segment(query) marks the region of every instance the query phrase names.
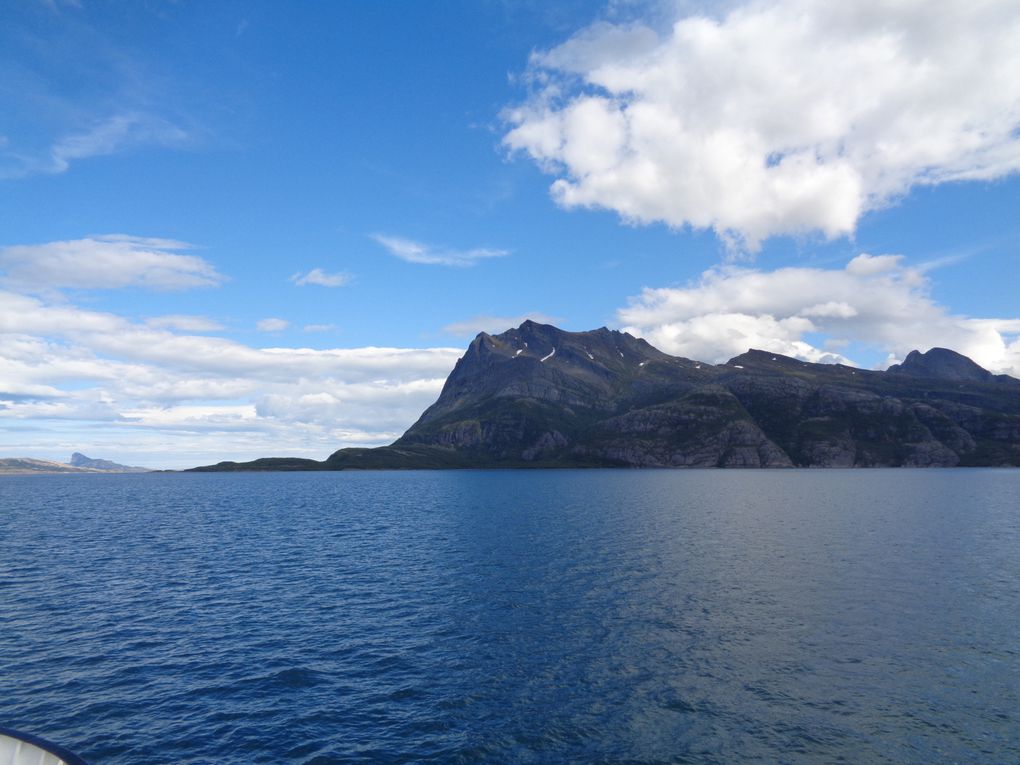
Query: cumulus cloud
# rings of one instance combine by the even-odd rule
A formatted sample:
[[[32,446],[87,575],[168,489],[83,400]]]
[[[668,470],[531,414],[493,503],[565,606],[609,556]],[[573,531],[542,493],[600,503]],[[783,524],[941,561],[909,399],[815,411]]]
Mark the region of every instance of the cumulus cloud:
[[[465,320],[443,326],[443,332],[458,337],[472,337],[481,332],[497,334],[518,326],[528,319],[542,324],[558,324],[560,319],[538,312],[532,312],[515,316],[506,316],[478,315]]]
[[[0,268],[6,282],[25,289],[96,288],[140,287],[161,290],[176,290],[220,285],[225,279],[210,263],[200,257],[178,253],[192,248],[189,244],[173,240],[113,234],[88,238],[31,245],[17,245],[0,248]]]
[[[65,459],[70,452],[96,444],[103,456],[134,464],[178,468],[227,458],[242,459],[283,454],[321,458],[342,446],[372,446],[390,442],[400,435],[436,397],[461,351],[453,348],[418,349],[373,347],[318,350],[303,348],[255,348],[223,338],[178,333],[169,321],[162,326],[25,295],[0,290],[0,453]],[[44,431],[53,451],[40,452],[37,441],[25,437],[26,428]]]
[[[881,0],[835,3],[824,0],[750,0],[716,18],[690,14],[659,31],[640,24],[595,24],[553,50],[533,54],[528,73],[534,92],[526,102],[505,112],[508,128],[503,144],[534,159],[545,171],[558,176],[550,191],[561,206],[611,208],[631,222],[712,228],[729,243],[754,251],[769,236],[819,231],[829,238],[852,234],[862,213],[885,206],[915,186],[999,178],[1020,170],[1020,10],[1013,0],[943,0],[891,3]]]
[[[349,284],[352,278],[350,274],[341,272],[333,273],[328,273],[319,268],[315,268],[304,274],[298,273],[293,274],[289,280],[293,283],[298,286],[316,285],[326,287],[341,287]]]
[[[280,318],[265,318],[257,322],[256,327],[260,332],[272,333],[286,330],[290,325],[288,321]]]
[[[500,249],[478,248],[467,250],[457,250],[432,246],[401,237],[379,234],[375,234],[370,237],[381,245],[394,256],[412,263],[464,267],[471,266],[480,260],[508,256],[510,251]]]
[[[907,266],[900,255],[859,255],[840,269],[799,267],[767,271],[731,266],[710,269],[685,287],[646,289],[617,314],[625,328],[667,352],[716,363],[755,348],[818,362],[854,362],[836,351],[852,343],[886,356],[886,364],[901,359],[911,350],[946,346],[966,355],[988,369],[1020,377],[1020,319],[975,318],[953,314],[930,297],[930,281],[923,268]]]

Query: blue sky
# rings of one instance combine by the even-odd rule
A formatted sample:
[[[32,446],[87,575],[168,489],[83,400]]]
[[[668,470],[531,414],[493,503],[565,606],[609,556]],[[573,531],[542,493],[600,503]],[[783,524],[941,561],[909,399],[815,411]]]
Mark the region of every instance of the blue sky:
[[[72,451],[160,468],[284,453],[323,458],[337,447],[391,442],[433,399],[463,347],[478,330],[501,331],[529,316],[571,329],[624,328],[670,352],[716,363],[755,346],[808,359],[883,368],[913,348],[952,346],[991,369],[1020,375],[1020,214],[1020,14],[1011,2],[857,3],[848,8],[807,0],[738,3],[584,2],[231,3],[16,0],[0,10],[0,454],[66,460]]]

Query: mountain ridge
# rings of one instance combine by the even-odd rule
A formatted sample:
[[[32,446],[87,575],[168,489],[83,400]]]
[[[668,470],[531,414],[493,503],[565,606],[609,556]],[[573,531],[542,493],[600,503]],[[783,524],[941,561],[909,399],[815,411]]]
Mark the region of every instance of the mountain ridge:
[[[550,325],[528,322],[497,335],[477,334],[450,374],[437,399],[394,444],[373,449],[341,449],[322,462],[292,458],[267,458],[249,463],[223,463],[198,470],[286,470],[475,467],[816,467],[1020,465],[1020,381],[1005,375],[994,375],[960,354],[942,347],[913,353],[885,372],[807,362],[754,348],[719,366],[666,354],[638,337],[604,327],[586,332],[567,332]]]

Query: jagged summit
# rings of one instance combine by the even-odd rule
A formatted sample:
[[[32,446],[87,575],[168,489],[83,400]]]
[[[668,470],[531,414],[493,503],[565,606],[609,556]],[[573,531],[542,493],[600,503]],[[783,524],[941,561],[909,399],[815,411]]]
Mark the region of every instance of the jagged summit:
[[[476,336],[448,378],[438,400],[397,443],[412,443],[421,441],[425,427],[457,412],[466,413],[482,401],[521,398],[563,406],[602,409],[610,408],[621,384],[638,375],[653,382],[661,377],[664,368],[693,363],[662,353],[644,340],[623,332],[602,328],[584,332],[568,332],[554,326],[527,320],[518,327],[493,336],[483,332]]]
[[[517,328],[513,328],[497,335],[480,332],[469,347],[467,357],[472,356],[472,348],[478,353],[490,352],[515,358],[534,358],[550,360],[558,352],[561,360],[566,356],[580,352],[582,358],[607,364],[618,357],[625,359],[629,356],[641,360],[667,356],[642,339],[636,338],[628,333],[602,327],[594,330],[579,332],[571,332],[560,329],[552,325],[526,320]]]

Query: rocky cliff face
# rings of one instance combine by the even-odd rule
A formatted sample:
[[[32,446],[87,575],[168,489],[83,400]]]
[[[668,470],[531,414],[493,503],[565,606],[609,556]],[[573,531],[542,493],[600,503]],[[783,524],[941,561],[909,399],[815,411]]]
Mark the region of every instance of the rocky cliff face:
[[[324,467],[562,466],[719,467],[1020,465],[1020,380],[991,374],[965,357],[943,348],[911,353],[902,364],[880,373],[837,365],[820,365],[753,350],[719,366],[666,355],[638,338],[606,328],[575,334],[528,321],[520,327],[495,336],[480,333],[454,368],[437,402],[392,446],[373,450],[342,450],[329,458]]]

